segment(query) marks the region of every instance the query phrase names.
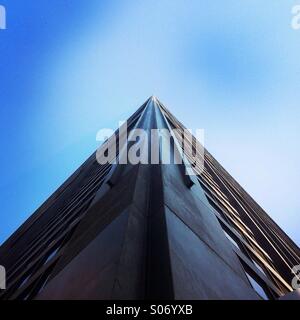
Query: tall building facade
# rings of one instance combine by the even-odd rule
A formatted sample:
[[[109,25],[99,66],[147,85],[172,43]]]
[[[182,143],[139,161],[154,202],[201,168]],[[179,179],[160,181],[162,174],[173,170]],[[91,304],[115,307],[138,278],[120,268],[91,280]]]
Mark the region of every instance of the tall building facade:
[[[207,150],[196,148],[199,143],[193,136],[187,143],[188,147],[181,151],[183,160],[181,164],[172,163],[168,164],[125,164],[107,163],[99,166],[95,152],[1,247],[0,248],[0,265],[5,266],[7,277],[6,290],[1,291],[0,298],[6,300],[91,299],[95,300],[130,299],[277,299],[293,292],[292,282],[295,276],[292,272],[293,267],[300,264],[300,252],[297,246],[214,158]],[[151,129],[163,129],[172,134],[171,153],[181,148],[179,141],[185,129],[157,98],[151,97],[127,121],[128,132],[138,128],[150,133]],[[121,131],[116,130],[117,145],[121,144]],[[202,167],[192,161],[195,156],[202,159]],[[124,150],[120,149],[115,156],[119,159]],[[187,168],[194,171],[194,175],[186,175]],[[107,148],[109,140],[100,148]],[[166,137],[162,136],[161,145]]]

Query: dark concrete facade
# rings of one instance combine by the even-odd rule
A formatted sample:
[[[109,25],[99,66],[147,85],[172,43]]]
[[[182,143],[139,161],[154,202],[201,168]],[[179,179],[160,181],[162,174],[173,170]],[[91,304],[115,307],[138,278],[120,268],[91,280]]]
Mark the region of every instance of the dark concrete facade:
[[[109,165],[101,167],[93,155],[17,232],[0,247],[0,264],[6,266],[9,275],[8,288],[2,295],[2,299],[60,299],[95,299],[261,299],[265,293],[268,298],[277,298],[292,290],[289,286],[290,276],[283,267],[284,263],[270,250],[273,271],[269,267],[269,262],[264,262],[264,249],[259,245],[271,241],[267,233],[263,238],[249,222],[249,231],[243,225],[247,221],[236,204],[237,215],[235,226],[230,210],[218,213],[212,202],[212,191],[207,190],[200,176],[190,177],[184,175],[184,165],[168,164]],[[181,125],[157,99],[151,98],[129,119],[129,127],[148,130]],[[281,234],[289,244],[296,264],[300,251],[280,229]],[[236,237],[242,247],[234,246],[225,234],[229,234]],[[220,184],[219,199],[226,196],[225,186]],[[246,239],[247,232],[258,242],[256,246]],[[255,248],[257,248],[257,261],[262,258],[261,269],[257,268]],[[258,212],[260,216],[270,228],[270,221]],[[247,196],[242,199],[249,205],[252,200]],[[283,250],[274,242],[275,252]],[[249,212],[249,218],[255,227],[256,222]],[[227,195],[229,205],[235,204]],[[236,182],[228,179],[232,185]],[[289,252],[285,249],[285,258]],[[241,196],[243,191],[236,192]],[[254,282],[249,281],[249,275]]]

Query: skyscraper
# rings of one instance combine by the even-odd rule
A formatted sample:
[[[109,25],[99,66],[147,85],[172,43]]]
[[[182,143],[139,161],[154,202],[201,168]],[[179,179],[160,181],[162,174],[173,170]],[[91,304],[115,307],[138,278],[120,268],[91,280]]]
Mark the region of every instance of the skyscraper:
[[[277,299],[293,291],[292,282],[295,276],[291,270],[300,263],[300,251],[296,245],[213,157],[207,150],[199,148],[200,143],[193,137],[185,141],[187,147],[183,149],[181,141],[185,131],[184,127],[157,98],[151,97],[130,117],[126,125],[126,139],[133,129],[140,129],[149,134],[156,128],[164,132],[159,139],[158,163],[123,163],[116,161],[100,165],[95,152],[1,247],[0,248],[0,262],[7,270],[7,289],[1,292],[1,299],[106,299]],[[165,132],[169,132],[172,142],[170,149],[171,154],[180,153],[182,162],[165,164],[161,161],[164,152],[162,147],[168,138]],[[127,157],[128,148],[120,147],[124,134],[121,128],[116,133],[117,152],[113,158]],[[99,149],[104,155],[112,140],[108,139]]]

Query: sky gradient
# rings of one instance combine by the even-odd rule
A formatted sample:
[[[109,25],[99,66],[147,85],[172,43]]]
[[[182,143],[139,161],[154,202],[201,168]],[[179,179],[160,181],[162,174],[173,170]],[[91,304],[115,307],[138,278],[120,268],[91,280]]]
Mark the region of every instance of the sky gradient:
[[[156,95],[185,126],[192,129],[201,128],[205,129],[205,145],[214,156],[286,232],[300,245],[300,204],[298,186],[300,179],[299,161],[300,151],[299,112],[300,92],[300,31],[291,29],[292,7],[300,1],[278,0],[228,0],[223,2],[206,0],[184,1],[161,1],[33,0],[0,0],[7,10],[7,30],[0,30],[0,117],[1,121],[0,244],[97,148],[96,133],[101,128],[116,128],[120,120],[125,120],[152,94]]]

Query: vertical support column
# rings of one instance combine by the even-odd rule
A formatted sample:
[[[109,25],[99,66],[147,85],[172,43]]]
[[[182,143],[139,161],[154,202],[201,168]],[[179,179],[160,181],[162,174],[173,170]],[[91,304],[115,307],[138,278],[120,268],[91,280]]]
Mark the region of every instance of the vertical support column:
[[[163,193],[163,187],[161,167],[160,165],[152,165],[151,169],[149,214],[148,221],[148,230],[147,261],[146,274],[147,272],[146,287],[146,299],[162,299],[169,300],[174,299],[173,282],[171,269],[168,236],[165,213]]]

